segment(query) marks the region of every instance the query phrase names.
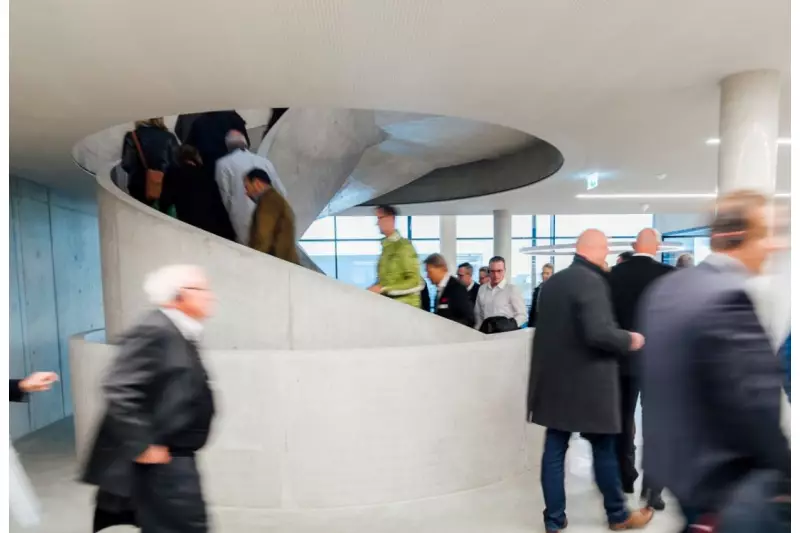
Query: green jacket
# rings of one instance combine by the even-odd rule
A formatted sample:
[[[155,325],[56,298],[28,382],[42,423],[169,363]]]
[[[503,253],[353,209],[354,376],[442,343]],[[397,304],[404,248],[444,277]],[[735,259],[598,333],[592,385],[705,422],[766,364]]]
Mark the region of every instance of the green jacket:
[[[424,281],[420,273],[420,266],[417,254],[411,242],[396,233],[382,240],[382,252],[378,264],[378,284],[383,288],[381,293],[396,300],[419,308],[421,304],[420,294],[424,286]]]

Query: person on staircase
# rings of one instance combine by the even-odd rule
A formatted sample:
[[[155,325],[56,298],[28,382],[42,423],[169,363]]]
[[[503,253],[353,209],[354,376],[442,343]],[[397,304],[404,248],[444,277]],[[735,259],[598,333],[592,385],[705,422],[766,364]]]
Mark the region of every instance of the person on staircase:
[[[295,264],[300,264],[297,250],[295,228],[295,218],[293,210],[285,198],[272,186],[272,181],[267,172],[259,168],[254,168],[245,174],[244,186],[248,197],[256,204],[250,229],[249,246],[262,252]]]
[[[162,117],[135,122],[135,129],[125,134],[123,142],[121,167],[128,176],[127,188],[131,197],[150,206],[155,206],[160,197],[161,189],[163,185],[163,178],[169,166],[174,163],[179,145],[177,139],[167,128]]]
[[[411,242],[400,235],[396,228],[397,209],[388,205],[382,205],[377,207],[375,211],[380,231],[384,236],[382,243],[382,251],[378,264],[378,276],[377,283],[369,287],[369,291],[386,296],[400,302],[408,304],[418,308],[421,307],[421,293],[426,285],[421,275],[418,256]]]

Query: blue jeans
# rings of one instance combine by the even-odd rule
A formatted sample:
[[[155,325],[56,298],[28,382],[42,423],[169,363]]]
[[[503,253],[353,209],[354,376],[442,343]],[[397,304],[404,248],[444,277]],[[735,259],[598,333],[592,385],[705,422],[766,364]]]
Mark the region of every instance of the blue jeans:
[[[544,521],[546,530],[560,530],[566,526],[565,464],[565,457],[572,433],[547,428],[541,470],[541,481],[545,502]],[[619,468],[616,453],[616,435],[582,434],[582,437],[589,441],[592,446],[593,456],[593,465],[595,481],[603,496],[608,521],[610,525],[621,523],[628,519],[629,515],[621,484]]]

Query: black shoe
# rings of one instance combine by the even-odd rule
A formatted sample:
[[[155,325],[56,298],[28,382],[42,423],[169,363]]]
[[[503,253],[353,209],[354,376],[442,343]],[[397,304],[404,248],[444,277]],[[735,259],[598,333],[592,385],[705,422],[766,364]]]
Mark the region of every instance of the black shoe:
[[[641,495],[641,499],[646,502],[647,506],[657,511],[663,511],[665,508],[665,503],[662,497],[660,492],[654,492],[649,489],[643,489]]]
[[[634,494],[635,491],[634,486],[635,480],[633,481],[623,481],[622,484],[623,492],[626,494]]]

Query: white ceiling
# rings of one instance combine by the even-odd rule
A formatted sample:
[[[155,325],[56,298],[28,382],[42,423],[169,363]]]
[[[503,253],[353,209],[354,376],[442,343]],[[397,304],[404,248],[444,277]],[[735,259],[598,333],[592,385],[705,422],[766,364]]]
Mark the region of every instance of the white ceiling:
[[[608,2],[549,0],[403,0],[379,2],[372,0],[240,0],[233,2],[176,0],[159,4],[113,0],[10,2],[10,165],[14,174],[61,186],[90,189],[92,179],[75,168],[70,148],[87,135],[137,118],[225,108],[313,107],[364,108],[464,117],[518,129],[554,144],[565,155],[565,165],[556,176],[523,190],[478,199],[410,208],[407,212],[483,212],[502,207],[518,212],[633,212],[641,209],[638,201],[599,202],[573,199],[584,187],[580,176],[596,170],[608,175],[597,192],[709,192],[715,188],[716,150],[703,142],[718,132],[719,80],[730,73],[759,68],[776,68],[785,75],[781,136],[789,136],[789,0],[615,0]],[[649,201],[652,211],[698,210],[699,203]],[[779,190],[789,188],[788,149],[779,158]]]

